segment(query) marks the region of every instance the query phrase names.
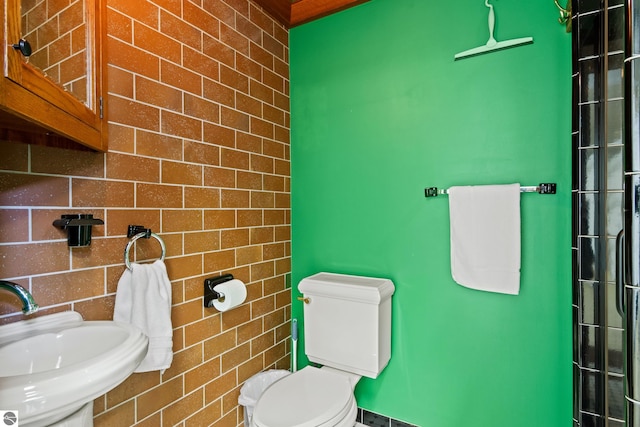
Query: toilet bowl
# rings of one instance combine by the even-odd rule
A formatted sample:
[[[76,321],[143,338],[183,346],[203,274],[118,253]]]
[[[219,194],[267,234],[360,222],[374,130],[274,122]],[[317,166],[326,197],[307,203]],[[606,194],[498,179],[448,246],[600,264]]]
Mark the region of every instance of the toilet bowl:
[[[258,401],[253,414],[252,427],[353,427],[355,423],[357,414],[357,406],[353,391],[360,376],[325,367],[320,369],[312,366],[308,366],[295,373],[277,381],[266,389]]]

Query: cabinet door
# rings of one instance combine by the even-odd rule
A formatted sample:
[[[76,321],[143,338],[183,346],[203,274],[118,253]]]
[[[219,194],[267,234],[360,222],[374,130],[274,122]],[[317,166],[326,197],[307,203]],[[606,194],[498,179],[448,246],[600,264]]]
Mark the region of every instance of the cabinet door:
[[[103,71],[101,42],[102,38],[103,0],[5,0],[4,78],[0,84],[0,107],[7,113],[37,125],[54,133],[99,150],[106,150],[106,122],[102,95]],[[3,126],[9,121],[4,117]]]

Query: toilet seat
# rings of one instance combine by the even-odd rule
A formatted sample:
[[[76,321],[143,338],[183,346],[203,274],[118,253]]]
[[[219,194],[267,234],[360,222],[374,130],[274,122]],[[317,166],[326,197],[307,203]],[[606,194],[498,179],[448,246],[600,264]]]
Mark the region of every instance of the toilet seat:
[[[253,416],[253,424],[257,427],[315,427],[353,425],[356,417],[357,407],[349,378],[332,372],[308,366],[293,374],[285,377],[268,387],[259,399],[256,405]]]

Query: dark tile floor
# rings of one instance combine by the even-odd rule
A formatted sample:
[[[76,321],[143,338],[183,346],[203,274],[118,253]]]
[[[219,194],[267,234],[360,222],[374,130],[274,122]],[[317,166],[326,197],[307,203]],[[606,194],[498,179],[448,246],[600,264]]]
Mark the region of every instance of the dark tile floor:
[[[357,421],[367,426],[376,427],[419,427],[412,424],[407,423],[374,413],[363,409],[359,409],[358,414]]]

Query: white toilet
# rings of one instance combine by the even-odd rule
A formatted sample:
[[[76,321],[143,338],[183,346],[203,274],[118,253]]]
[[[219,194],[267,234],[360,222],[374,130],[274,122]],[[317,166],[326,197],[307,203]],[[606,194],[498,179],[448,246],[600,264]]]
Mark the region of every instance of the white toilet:
[[[308,366],[277,381],[267,388],[257,401],[251,423],[252,427],[353,427],[356,421],[357,405],[353,391],[361,376],[375,378],[386,366],[390,358],[391,336],[391,297],[395,289],[394,284],[387,279],[327,273],[319,273],[301,280],[298,288],[304,295],[304,322],[305,352],[310,361],[322,365],[321,369]]]

